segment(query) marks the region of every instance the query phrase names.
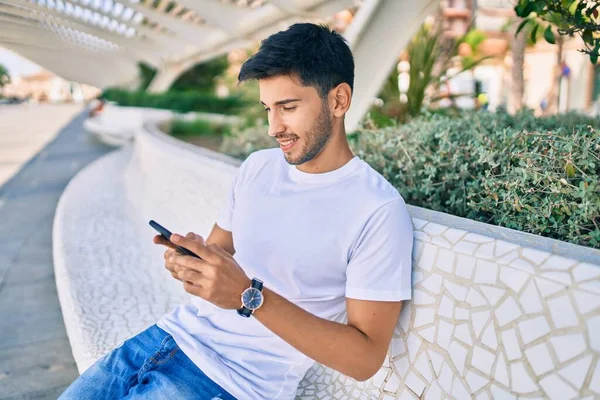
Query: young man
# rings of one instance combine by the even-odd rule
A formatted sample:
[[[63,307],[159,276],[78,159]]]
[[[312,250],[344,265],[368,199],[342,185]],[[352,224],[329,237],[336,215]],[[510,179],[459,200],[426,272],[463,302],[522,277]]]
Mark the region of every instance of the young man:
[[[349,149],[344,126],[344,116],[350,106],[354,75],[354,65],[351,51],[341,36],[325,27],[312,24],[297,24],[264,40],[259,51],[243,65],[238,80],[258,79],[261,101],[269,118],[269,135],[280,143],[280,148],[257,151],[245,160],[235,176],[230,196],[206,242],[198,234],[173,235],[172,241],[196,253],[202,259],[181,255],[170,248],[165,252],[166,267],[192,296],[190,303],[180,305],[147,330],[130,339],[92,366],[63,394],[64,399],[120,398],[175,399],[293,399],[298,385],[315,360],[360,381],[370,378],[382,365],[404,301],[411,297],[412,223],[403,199],[395,188]],[[170,245],[156,236],[156,244]]]

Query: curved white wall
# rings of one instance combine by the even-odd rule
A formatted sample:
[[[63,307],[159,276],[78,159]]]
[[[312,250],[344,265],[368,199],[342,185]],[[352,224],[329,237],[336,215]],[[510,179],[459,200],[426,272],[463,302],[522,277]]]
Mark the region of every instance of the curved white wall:
[[[410,206],[415,232],[413,288],[414,299],[401,315],[384,367],[367,382],[358,382],[315,364],[299,388],[298,398],[427,398],[543,398],[562,399],[600,396],[600,251],[564,243]],[[136,134],[135,143],[90,165],[72,180],[59,202],[54,229],[54,253],[57,284],[67,330],[80,371],[131,335],[138,333],[188,296],[163,268],[162,250],[150,242],[154,231],[146,225],[149,219],[155,219],[174,231],[208,234],[226,196],[239,161],[178,141],[159,132],[153,124],[148,124]]]

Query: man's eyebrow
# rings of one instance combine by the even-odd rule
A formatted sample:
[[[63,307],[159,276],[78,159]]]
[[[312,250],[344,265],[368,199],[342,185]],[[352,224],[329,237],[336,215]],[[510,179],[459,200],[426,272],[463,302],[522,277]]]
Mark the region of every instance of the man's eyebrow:
[[[284,105],[292,102],[301,101],[301,99],[284,99],[286,100],[282,100],[275,102],[274,106]],[[261,101],[260,102],[263,106],[267,107],[265,103]]]

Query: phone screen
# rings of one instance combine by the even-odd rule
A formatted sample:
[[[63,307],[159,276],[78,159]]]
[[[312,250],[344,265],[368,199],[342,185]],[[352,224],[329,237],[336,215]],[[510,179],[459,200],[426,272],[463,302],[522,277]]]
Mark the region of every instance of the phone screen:
[[[153,220],[149,220],[149,225],[162,235],[166,239],[170,242],[176,247],[176,251],[181,254],[191,256],[196,258],[201,259],[200,257],[191,251],[183,247],[176,245],[171,242],[170,238],[172,233],[161,225]]]

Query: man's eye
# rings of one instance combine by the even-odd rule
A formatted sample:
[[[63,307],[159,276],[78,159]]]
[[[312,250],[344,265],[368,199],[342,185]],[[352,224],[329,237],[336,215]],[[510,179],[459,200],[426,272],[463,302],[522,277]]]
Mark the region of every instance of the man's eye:
[[[283,107],[283,110],[286,111],[291,111],[297,108],[295,107],[288,107],[290,108]]]
[[[267,109],[264,109],[265,112],[267,112],[271,109],[265,108]]]

